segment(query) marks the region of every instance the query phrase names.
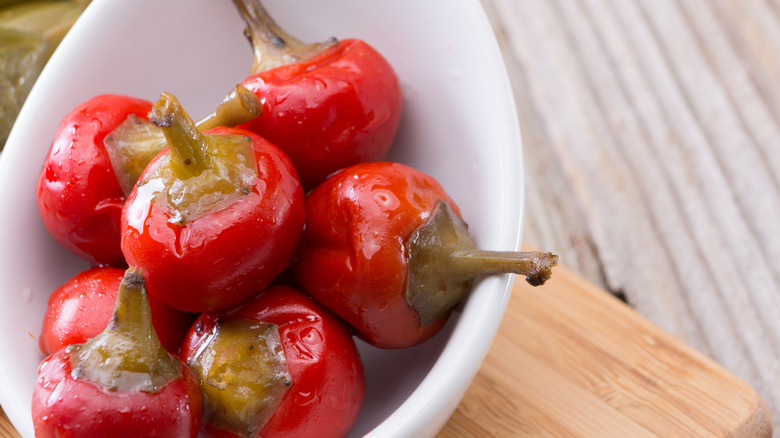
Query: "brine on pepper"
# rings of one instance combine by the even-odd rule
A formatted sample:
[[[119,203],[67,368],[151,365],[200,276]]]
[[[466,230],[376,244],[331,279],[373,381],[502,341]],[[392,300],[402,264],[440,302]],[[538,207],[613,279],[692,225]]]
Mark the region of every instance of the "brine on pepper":
[[[228,312],[203,314],[193,325],[181,348],[182,357],[200,379],[205,399],[203,435],[209,437],[281,437],[314,438],[343,437],[350,431],[361,409],[365,393],[365,380],[363,367],[358,351],[348,327],[341,319],[299,290],[286,286],[274,286]]]
[[[82,343],[103,331],[110,321],[116,301],[118,291],[125,273],[124,269],[112,267],[94,267],[78,273],[52,292],[49,296],[39,339],[39,348],[47,356],[69,345]],[[153,326],[161,342],[170,353],[177,354],[181,343],[196,315],[177,310],[149,296]]]
[[[197,379],[178,358],[168,353],[159,340],[152,325],[150,308],[141,273],[133,268],[127,270],[120,287],[111,321],[104,331],[82,344],[75,344],[59,350],[40,364],[32,399],[32,418],[36,437],[40,438],[69,436],[88,437],[138,437],[143,436],[196,437],[202,423],[203,399]]]
[[[144,168],[165,146],[163,133],[147,119],[153,102],[125,95],[106,94],[97,96],[80,104],[64,117],[59,126],[39,176],[36,191],[39,212],[45,226],[55,240],[75,254],[95,265],[126,266],[120,246],[120,215],[125,200]],[[201,130],[219,126],[234,126],[256,117],[260,110],[255,95],[238,86],[199,126]]]
[[[103,143],[105,137],[131,116],[141,119],[145,118],[152,105],[149,101],[121,95],[99,95],[81,104],[64,117],[59,126],[41,171],[36,189],[39,212],[44,224],[54,239],[72,252],[93,264],[123,266],[124,260],[119,244],[119,231],[120,213],[126,196],[114,173],[110,159]]]
[[[233,0],[247,25],[247,33],[253,46],[255,61],[250,75],[241,84],[255,93],[263,102],[262,114],[242,127],[262,135],[285,151],[293,161],[305,189],[311,189],[336,170],[360,162],[381,160],[385,158],[398,130],[402,109],[402,94],[397,76],[391,65],[378,51],[363,40],[351,38],[338,41],[334,38],[321,43],[305,44],[286,32],[275,22],[258,0]]]
[[[293,165],[285,154],[270,142],[248,131],[236,128],[219,127],[201,132],[174,96],[164,92],[150,113],[150,119],[161,127],[168,145],[146,168],[126,201],[121,219],[122,249],[128,263],[143,270],[150,295],[175,308],[191,312],[219,311],[232,307],[266,287],[288,264],[301,235],[304,221],[304,195]]]
[[[558,258],[550,253],[527,253],[484,251],[476,248],[460,215],[457,205],[433,177],[403,164],[384,162],[356,164],[337,173],[310,193],[306,201],[306,227],[294,264],[295,277],[304,290],[355,327],[360,337],[379,348],[404,348],[424,342],[439,331],[452,311],[466,296],[474,279],[484,275],[512,272],[525,275],[531,284],[542,284],[549,278]]]

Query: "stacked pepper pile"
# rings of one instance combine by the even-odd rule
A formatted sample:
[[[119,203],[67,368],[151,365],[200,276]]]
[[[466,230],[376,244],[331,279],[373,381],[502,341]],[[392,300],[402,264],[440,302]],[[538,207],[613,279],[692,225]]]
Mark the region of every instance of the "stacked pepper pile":
[[[350,430],[360,412],[365,392],[363,368],[353,335],[379,348],[404,348],[422,343],[438,332],[478,276],[504,272],[522,273],[533,285],[545,282],[557,260],[550,253],[498,253],[475,249],[456,204],[434,178],[406,165],[384,161],[400,123],[402,97],[397,77],[388,62],[366,42],[353,39],[305,45],[282,30],[255,0],[234,0],[246,23],[256,58],[250,75],[197,124],[173,95],[164,92],[156,103],[128,96],[101,95],[82,104],[63,119],[41,173],[37,189],[40,214],[53,238],[94,265],[52,293],[40,338],[40,349],[49,356],[41,364],[32,407],[36,436],[140,436],[155,433],[165,436],[343,436]]]

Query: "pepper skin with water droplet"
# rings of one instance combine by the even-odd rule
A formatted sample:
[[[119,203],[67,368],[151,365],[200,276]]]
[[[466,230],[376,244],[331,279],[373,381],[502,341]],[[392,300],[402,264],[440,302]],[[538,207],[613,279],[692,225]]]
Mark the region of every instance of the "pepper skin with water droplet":
[[[44,354],[49,355],[69,345],[82,343],[103,331],[110,320],[116,300],[118,290],[124,275],[124,269],[109,267],[94,267],[78,273],[50,294],[39,340],[39,347]],[[149,296],[153,324],[156,332],[162,343],[170,353],[177,354],[181,343],[195,316],[175,309]]]
[[[151,313],[140,272],[134,269],[128,269],[118,292],[112,320],[104,331],[82,344],[74,344],[46,358],[39,366],[38,375],[32,398],[32,416],[36,437],[103,437],[130,438],[149,436],[195,438],[202,423],[203,400],[197,379],[181,361],[168,353],[157,338],[151,322]]]
[[[124,267],[125,263],[119,244],[120,240],[119,227],[121,210],[125,199],[125,194],[119,184],[103,142],[106,136],[132,115],[144,119],[153,105],[149,101],[121,95],[100,95],[80,104],[61,121],[40,174],[36,189],[39,212],[44,224],[54,239],[72,252],[95,265],[110,265]]]
[[[149,164],[128,198],[122,214],[122,249],[128,263],[143,270],[150,295],[175,308],[190,312],[220,311],[230,308],[264,288],[287,267],[301,235],[304,221],[304,194],[292,164],[284,153],[265,139],[242,129],[218,127],[201,133],[173,95],[164,93],[152,110],[150,119],[162,127],[168,146]]]
[[[297,281],[306,292],[354,326],[361,338],[380,348],[404,348],[422,343],[440,330],[454,307],[458,305],[470,290],[472,279],[484,275],[511,272],[527,275],[530,283],[541,284],[550,276],[550,270],[557,262],[557,257],[548,253],[525,253],[481,251],[475,248],[455,203],[434,178],[420,171],[398,163],[378,162],[357,164],[337,173],[310,193],[306,201],[306,227],[293,267]]]
[[[97,96],[79,105],[62,119],[40,174],[37,186],[37,197],[39,212],[44,224],[56,241],[94,265],[126,266],[120,246],[120,217],[124,201],[144,168],[164,146],[163,134],[147,118],[153,103],[129,96],[105,94]],[[228,123],[239,124],[257,116],[259,102],[250,91],[237,87],[201,125],[202,129],[219,126]]]
[[[202,315],[191,328],[181,350],[183,358],[200,377],[205,394],[204,435],[208,437],[247,437],[324,438],[345,436],[353,426],[361,409],[365,394],[365,380],[362,362],[348,327],[341,319],[299,290],[286,286],[274,286],[227,313]],[[281,397],[268,404],[256,404],[258,391],[248,398],[242,397],[243,389],[267,380],[268,365],[258,365],[250,352],[253,346],[250,327],[271,324],[277,328],[290,380]],[[215,339],[215,333],[226,326],[238,327],[219,339]],[[226,374],[238,376],[227,384]],[[208,358],[213,356],[223,359],[223,363]]]
[[[402,109],[402,94],[397,76],[389,62],[373,47],[360,39],[329,40],[322,43],[304,44],[280,28],[257,0],[235,0],[240,14],[247,24],[247,29],[256,57],[252,74],[241,83],[263,100],[263,110],[260,116],[242,127],[257,133],[276,144],[288,154],[295,165],[305,189],[311,189],[336,170],[360,162],[381,160],[385,158],[398,130]]]

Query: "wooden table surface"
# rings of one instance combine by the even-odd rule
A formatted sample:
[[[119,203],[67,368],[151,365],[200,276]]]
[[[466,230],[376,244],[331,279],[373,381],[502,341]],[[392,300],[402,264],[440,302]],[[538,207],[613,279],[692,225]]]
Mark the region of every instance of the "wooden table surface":
[[[481,0],[498,36],[514,90],[523,135],[527,184],[525,243],[560,254],[561,263],[603,288],[622,297],[643,316],[711,358],[753,386],[767,404],[777,427],[780,416],[780,2],[773,0]]]

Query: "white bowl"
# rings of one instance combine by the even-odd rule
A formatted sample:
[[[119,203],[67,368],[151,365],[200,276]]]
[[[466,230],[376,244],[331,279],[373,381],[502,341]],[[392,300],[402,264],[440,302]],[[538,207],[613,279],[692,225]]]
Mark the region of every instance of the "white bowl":
[[[44,228],[37,213],[34,186],[59,120],[78,104],[100,93],[122,93],[155,101],[164,90],[175,93],[196,119],[206,115],[236,83],[247,76],[252,56],[242,32],[244,26],[231,2],[207,0],[94,0],[55,53],[31,93],[0,157],[0,279],[0,404],[22,436],[33,437],[30,403],[38,364],[43,358],[36,345],[49,292],[88,265],[58,246]],[[460,206],[478,246],[488,249],[519,249],[522,224],[523,184],[521,143],[511,89],[495,38],[478,0],[400,0],[377,2],[358,0],[266,0],[266,6],[284,28],[304,41],[320,41],[332,36],[363,38],[386,56],[399,75],[405,98],[402,127],[390,158],[416,167],[436,177]],[[367,374],[367,399],[351,436],[397,437],[432,436],[444,425],[478,370],[496,332],[510,294],[512,275],[489,277],[478,283],[467,301],[441,333],[422,346],[400,351],[381,351],[359,343]]]

